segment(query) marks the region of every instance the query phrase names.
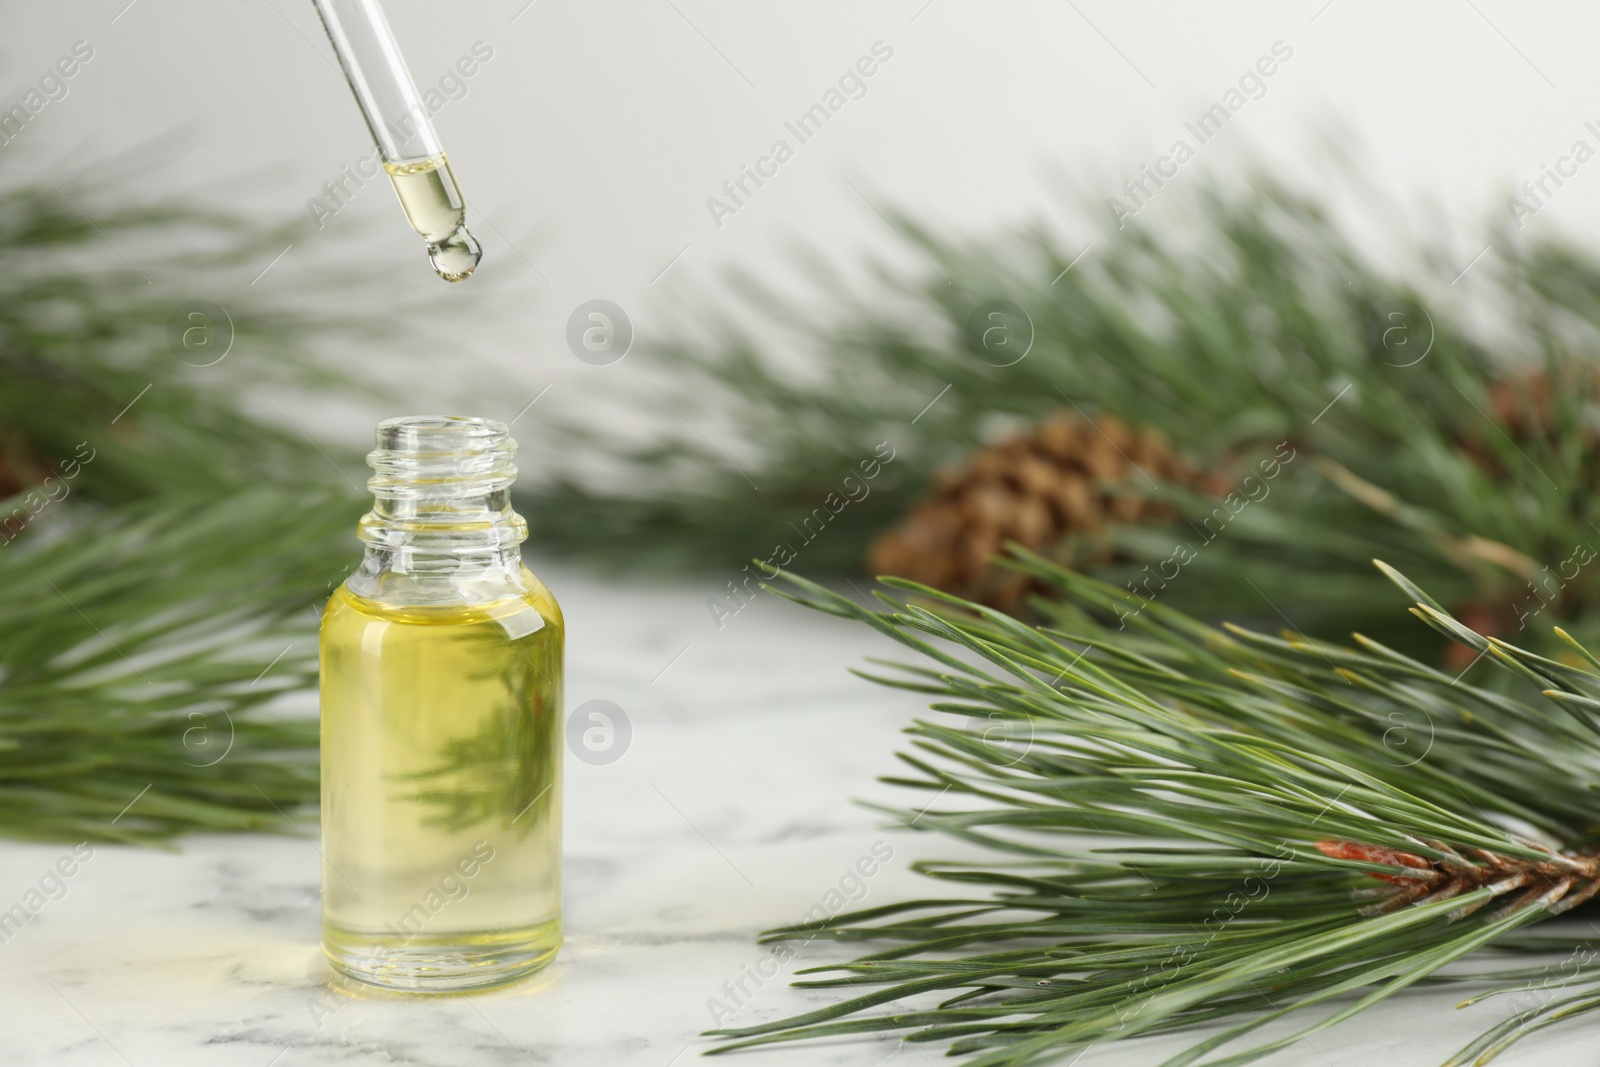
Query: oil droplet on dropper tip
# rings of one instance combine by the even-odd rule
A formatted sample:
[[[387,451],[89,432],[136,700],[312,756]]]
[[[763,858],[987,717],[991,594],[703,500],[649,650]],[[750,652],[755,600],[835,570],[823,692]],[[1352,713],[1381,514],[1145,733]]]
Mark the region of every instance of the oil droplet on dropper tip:
[[[482,258],[481,246],[464,225],[458,227],[441,242],[429,245],[429,259],[439,276],[448,282],[458,282],[470,277]]]

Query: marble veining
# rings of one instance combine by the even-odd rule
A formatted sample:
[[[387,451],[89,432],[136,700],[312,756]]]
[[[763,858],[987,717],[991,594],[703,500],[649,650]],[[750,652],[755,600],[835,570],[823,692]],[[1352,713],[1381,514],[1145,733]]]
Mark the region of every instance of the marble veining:
[[[847,868],[880,842],[894,854],[866,883],[864,905],[929,894],[935,887],[905,870],[911,859],[971,855],[935,837],[886,831],[851,798],[911,802],[874,779],[894,769],[900,729],[923,707],[914,695],[882,690],[845,673],[865,655],[892,653],[885,638],[765,597],[717,630],[703,605],[712,585],[625,586],[535,564],[563,602],[571,629],[567,706],[600,697],[621,705],[634,724],[630,750],[610,766],[567,760],[565,897],[568,939],[556,964],[527,985],[471,997],[417,999],[357,989],[334,979],[318,949],[318,855],[314,833],[193,838],[174,852],[100,845],[67,882],[67,891],[0,947],[0,1067],[308,1067],[323,1065],[687,1067],[710,1045],[700,1034],[722,1017],[737,1026],[833,1003],[838,992],[789,988],[792,969],[847,957],[849,950],[825,943],[803,943],[788,963],[736,1001],[726,991],[773,952],[753,939],[760,930],[798,919],[825,898]],[[1446,991],[1388,1005],[1267,1063],[1345,1065],[1439,1062],[1472,1032],[1500,1018],[1481,1009],[1465,1022]],[[722,1063],[767,1067],[934,1064],[943,1052],[889,1035],[748,1052]],[[0,843],[0,901],[8,907],[71,845]],[[1583,1027],[1504,1058],[1505,1065],[1590,1063]],[[1082,1067],[1157,1062],[1191,1043],[1182,1037],[1095,1050],[1076,1062]]]

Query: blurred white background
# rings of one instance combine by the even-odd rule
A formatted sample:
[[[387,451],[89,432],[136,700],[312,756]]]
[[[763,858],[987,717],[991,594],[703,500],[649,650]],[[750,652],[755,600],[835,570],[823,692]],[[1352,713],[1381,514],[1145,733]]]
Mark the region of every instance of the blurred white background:
[[[460,316],[466,353],[440,353],[415,373],[416,407],[464,384],[479,413],[507,418],[551,381],[550,403],[576,403],[648,369],[642,347],[615,367],[589,367],[566,350],[564,324],[578,303],[604,297],[627,309],[642,343],[661,332],[672,308],[717,303],[724,269],[782,277],[789,249],[803,241],[846,269],[865,249],[917,261],[873,206],[898,205],[937,225],[978,235],[1041,216],[1088,244],[1096,237],[1064,187],[1063,175],[1099,204],[1180,138],[1199,144],[1185,128],[1279,42],[1293,53],[1173,181],[1227,173],[1256,154],[1313,189],[1328,180],[1324,144],[1333,139],[1358,151],[1373,183],[1406,207],[1419,232],[1452,231],[1463,268],[1484,248],[1486,220],[1508,217],[1507,194],[1563,155],[1600,113],[1600,70],[1588,55],[1600,34],[1600,11],[1577,3],[1444,0],[1399,5],[1357,0],[1216,4],[930,0],[741,4],[720,0],[492,0],[468,5],[389,0],[389,17],[420,85],[434,85],[479,42],[493,53],[435,117],[488,250],[478,281],[443,292],[385,185],[370,183],[318,232],[289,251],[257,284],[290,286],[296,267],[360,248],[360,266],[397,294],[438,299]],[[10,176],[71,168],[170,134],[171,164],[147,177],[150,195],[183,189],[278,220],[312,215],[307,203],[371,145],[308,0],[90,0],[69,4],[8,5],[0,40],[0,110],[18,102],[57,58],[85,40],[95,56],[0,154]],[[1600,164],[1581,168],[1518,237],[1558,228],[1580,237],[1600,225]],[[820,132],[802,146],[785,129],[879,41],[894,54]],[[706,203],[781,137],[796,156],[719,227]],[[1167,191],[1131,225],[1162,225],[1185,206]],[[375,413],[350,412],[340,435],[363,438]]]

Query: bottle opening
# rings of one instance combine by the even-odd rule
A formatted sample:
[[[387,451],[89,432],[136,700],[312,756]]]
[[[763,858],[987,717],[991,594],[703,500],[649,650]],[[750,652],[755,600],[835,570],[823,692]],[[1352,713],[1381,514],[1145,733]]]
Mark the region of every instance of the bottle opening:
[[[373,510],[363,519],[359,536],[369,544],[456,553],[519,544],[526,536],[526,523],[512,510],[509,491],[518,474],[513,460],[517,447],[505,423],[480,417],[423,415],[388,419],[377,426],[376,447],[366,458],[374,473],[367,484],[375,499]]]
[[[433,452],[463,449],[479,450],[484,445],[506,444],[514,450],[507,425],[497,420],[471,416],[416,415],[391,418],[380,423],[376,432],[378,449],[402,452]]]

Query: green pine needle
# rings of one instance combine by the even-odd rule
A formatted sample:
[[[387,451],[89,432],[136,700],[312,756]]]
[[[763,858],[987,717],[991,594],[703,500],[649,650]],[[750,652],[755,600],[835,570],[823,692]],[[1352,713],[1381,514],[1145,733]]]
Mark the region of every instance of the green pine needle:
[[[937,471],[1008,432],[1060,410],[1111,414],[1161,430],[1191,459],[1237,489],[1236,517],[1203,528],[1219,501],[1140,482],[1134,488],[1182,504],[1177,520],[1115,533],[1120,562],[1109,567],[1065,541],[1049,553],[1118,581],[1137,580],[1186,543],[1197,555],[1162,597],[1203,617],[1275,618],[1260,589],[1309,632],[1332,638],[1355,629],[1426,655],[1440,645],[1386,608],[1393,595],[1366,562],[1379,554],[1424,583],[1446,605],[1497,611],[1510,632],[1529,616],[1529,635],[1565,619],[1586,639],[1600,634],[1600,571],[1581,563],[1583,551],[1600,548],[1600,499],[1592,491],[1600,464],[1600,383],[1593,354],[1600,345],[1600,259],[1586,248],[1495,239],[1496,254],[1475,270],[1470,307],[1438,251],[1417,242],[1398,270],[1367,251],[1318,204],[1257,173],[1249,185],[1194,187],[1184,228],[1152,228],[1138,221],[1085,234],[1043,224],[968,239],[947,236],[898,213],[893,222],[921,255],[909,268],[898,262],[808,263],[816,291],[802,302],[735,279],[750,314],[705,314],[644,353],[653,385],[624,396],[646,436],[549,423],[553,448],[581,440],[586,457],[608,461],[605,482],[575,477],[531,490],[528,510],[542,543],[608,562],[736,569],[787,541],[808,573],[857,573],[873,536],[899,521],[933,485]],[[995,299],[1021,307],[1031,325],[1031,348],[1019,362],[997,360],[975,345],[971,321]],[[838,511],[815,539],[796,532],[883,439],[897,450],[865,498]],[[1561,382],[1546,402],[1522,395],[1517,420],[1497,412],[1490,385],[1505,376],[1542,371]],[[1244,480],[1282,445],[1295,451],[1275,478]],[[1497,315],[1493,331],[1474,328],[1483,307]]]
[[[1600,979],[1583,966],[1467,975],[1441,971],[1472,953],[1572,953],[1592,962],[1595,938],[1563,922],[1524,933],[1600,878],[1592,847],[1600,830],[1600,741],[1587,716],[1600,705],[1600,676],[1589,657],[1563,663],[1467,632],[1398,571],[1378,565],[1418,606],[1416,613],[1528,684],[1504,692],[1456,678],[1367,638],[1346,647],[1234,627],[1218,629],[1013,548],[1016,566],[1060,591],[1036,606],[1050,617],[1038,627],[895,578],[872,608],[788,573],[791,600],[871,626],[933,662],[874,680],[937,696],[936,717],[911,726],[907,776],[885,779],[926,794],[914,807],[887,810],[905,827],[946,834],[996,851],[993,864],[919,863],[922,873],[959,888],[957,896],[871,909],[768,932],[767,939],[877,940],[889,947],[849,963],[812,968],[806,985],[840,988],[849,998],[794,1018],[714,1033],[729,1040],[716,1051],[835,1035],[894,1031],[913,1041],[939,1041],[980,1067],[1010,1067],[1063,1059],[1104,1042],[1201,1026],[1212,1033],[1163,1066],[1245,1064],[1332,1026],[1419,982],[1473,982],[1509,992],[1536,984],[1541,1000],[1471,1043],[1452,1063],[1482,1062],[1521,1037],[1600,1006]],[[1257,1029],[1291,1015],[1291,1036],[1251,1044]],[[1430,901],[1416,868],[1457,894]]]
[[[250,285],[305,227],[263,227],[185,199],[131,204],[118,193],[153,151],[42,180],[0,182],[0,589],[0,836],[45,840],[163,841],[187,832],[286,828],[316,801],[316,720],[280,700],[316,687],[316,609],[360,554],[350,530],[363,506],[351,474],[331,465],[308,420],[286,426],[281,414],[294,390],[351,395],[353,380],[320,364],[315,345],[385,337],[380,312],[367,321],[318,308],[330,293],[350,297],[353,285],[306,264],[272,287]],[[174,346],[168,326],[182,306],[209,299],[226,313],[208,324],[210,349]]]
[[[317,684],[316,622],[321,601],[353,562],[349,498],[323,490],[257,488],[214,500],[171,500],[122,506],[102,515],[65,520],[0,549],[0,583],[7,591],[5,612],[0,612],[0,835],[40,840],[159,841],[179,832],[288,828],[290,817],[305,817],[318,792],[316,719],[272,711],[274,700]]]

